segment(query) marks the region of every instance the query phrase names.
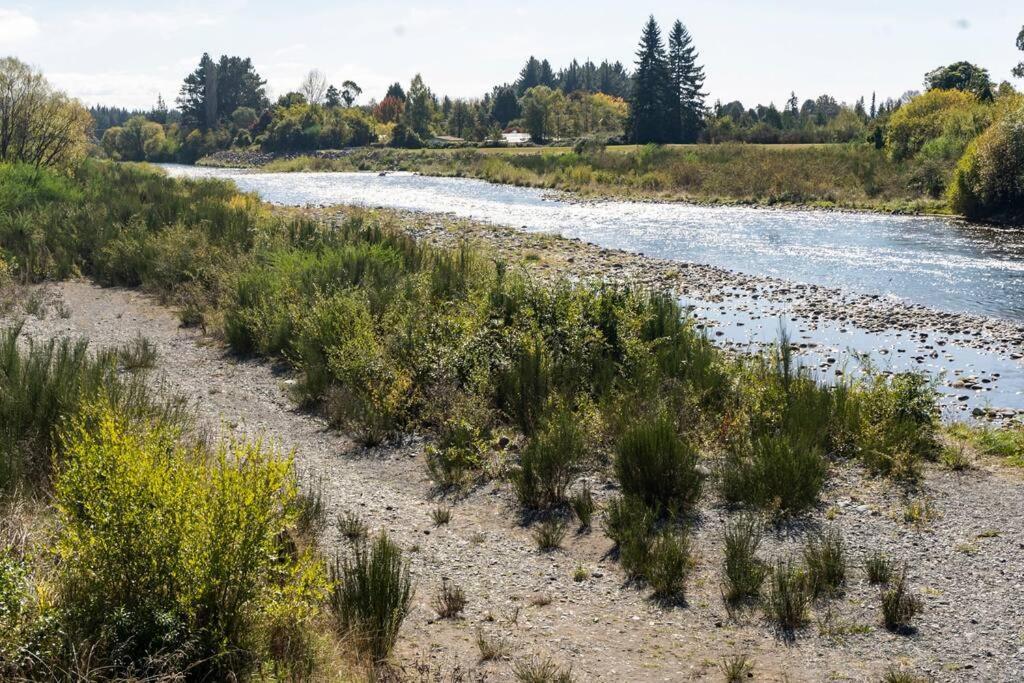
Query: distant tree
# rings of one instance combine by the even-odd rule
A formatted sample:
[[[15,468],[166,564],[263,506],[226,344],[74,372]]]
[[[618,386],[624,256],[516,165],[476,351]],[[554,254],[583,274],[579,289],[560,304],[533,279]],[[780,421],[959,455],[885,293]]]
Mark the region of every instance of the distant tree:
[[[351,107],[355,101],[362,93],[362,90],[353,80],[346,80],[342,83],[341,94],[341,98],[344,102],[346,107]]]
[[[555,74],[548,60],[546,59],[541,61],[539,69],[539,84],[552,88],[556,87],[557,83]]]
[[[396,82],[390,85],[386,93],[385,97],[393,97],[404,103],[406,100],[406,94],[400,83]]]
[[[1012,73],[1015,77],[1024,79],[1024,61],[1022,61],[1016,65],[1012,71]],[[1024,51],[1024,28],[1023,26],[1016,39],[1017,50]]]
[[[383,123],[395,123],[401,119],[404,109],[404,102],[398,98],[392,95],[388,95],[380,102],[374,110],[374,117],[379,121]]]
[[[290,92],[279,96],[277,102],[277,106],[283,108],[291,107],[297,104],[308,104],[305,95],[299,92]]]
[[[256,123],[259,117],[255,110],[250,107],[239,107],[233,113],[231,118],[236,127],[243,129],[251,129]]]
[[[465,100],[459,99],[451,103],[451,109],[448,119],[448,125],[449,133],[453,135],[461,138],[466,136],[474,123],[474,118],[471,106]]]
[[[637,53],[636,71],[634,75],[633,90],[630,101],[631,108],[628,132],[633,141],[641,144],[653,142],[660,143],[667,141],[671,124],[669,118],[674,110],[670,107],[672,95],[671,76],[660,29],[651,15],[643,30]]]
[[[503,128],[512,120],[520,116],[520,108],[515,90],[511,87],[506,85],[495,89],[492,101],[490,114],[499,125]]]
[[[534,142],[540,143],[545,142],[556,133],[557,118],[565,102],[564,95],[559,91],[543,85],[539,85],[527,91],[522,98],[521,104],[523,121]]]
[[[41,166],[65,166],[84,154],[87,140],[94,122],[89,113],[79,102],[52,88],[42,73],[13,57],[0,58],[0,162],[21,162]]]
[[[327,90],[328,84],[326,76],[319,69],[311,69],[303,79],[299,87],[299,91],[305,96],[307,102],[311,104],[321,104]]]
[[[157,101],[152,110],[147,114],[147,118],[151,121],[163,125],[167,123],[169,114],[167,105],[162,97],[162,95],[158,94]]]
[[[987,70],[965,61],[961,61],[950,65],[938,68],[925,75],[925,86],[927,90],[941,89],[948,90],[959,90],[972,93],[981,99],[992,100],[992,84]]]
[[[148,120],[142,116],[133,116],[123,126],[110,128],[104,133],[101,144],[104,149],[110,157],[126,161],[159,160],[164,152],[166,139],[163,127],[159,124]]]
[[[421,138],[428,138],[431,134],[430,129],[434,112],[434,97],[430,90],[426,87],[420,74],[416,74],[410,85],[406,100],[403,121],[411,131]]]
[[[266,83],[255,70],[249,58],[223,56],[216,62],[205,52],[196,70],[186,77],[177,100],[185,125],[204,129],[214,127],[229,118],[238,107],[246,106],[262,112],[268,104],[264,87]]]
[[[701,127],[705,111],[704,99],[707,95],[702,92],[705,78],[703,68],[697,64],[698,55],[693,44],[692,38],[683,24],[678,19],[674,24],[669,36],[668,51],[672,98],[669,104],[672,118],[669,124],[668,132],[671,140],[680,142],[691,143],[696,141]]]
[[[338,89],[333,85],[329,85],[325,93],[324,102],[327,107],[339,107],[341,103],[341,95]]]
[[[517,95],[521,96],[528,90],[541,84],[540,71],[541,73],[541,64],[535,57],[531,55],[522,69],[515,84]]]

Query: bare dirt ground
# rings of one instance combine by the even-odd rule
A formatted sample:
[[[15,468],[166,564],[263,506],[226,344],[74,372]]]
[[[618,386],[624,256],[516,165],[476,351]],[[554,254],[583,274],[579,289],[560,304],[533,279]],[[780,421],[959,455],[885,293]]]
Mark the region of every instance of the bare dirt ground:
[[[836,465],[817,514],[769,534],[761,553],[766,558],[797,556],[806,529],[833,524],[845,534],[850,552],[850,581],[844,596],[815,607],[812,621],[791,643],[779,638],[756,610],[733,618],[725,610],[720,592],[722,524],[729,514],[710,495],[693,536],[697,559],[686,605],[668,608],[650,601],[646,590],[625,583],[598,521],[590,534],[568,535],[563,550],[538,552],[529,528],[523,527],[510,492],[500,482],[484,485],[449,503],[453,509],[450,525],[434,527],[431,514],[439,503],[425,470],[422,440],[412,437],[402,446],[363,449],[316,417],[296,410],[288,396],[289,374],[272,363],[238,359],[198,332],[179,328],[177,315],[139,292],[102,288],[81,281],[47,285],[47,297],[64,305],[27,318],[23,333],[41,339],[57,336],[87,337],[97,347],[120,345],[142,334],[156,345],[160,356],[152,380],[188,399],[202,422],[216,429],[266,437],[294,454],[303,483],[322,486],[329,521],[345,510],[360,513],[373,530],[384,529],[408,551],[416,584],[415,606],[402,631],[396,658],[411,672],[418,661],[435,673],[459,667],[466,679],[511,680],[514,662],[539,654],[571,669],[577,681],[646,681],[723,680],[717,665],[723,656],[748,655],[755,680],[878,680],[894,664],[938,680],[1018,681],[1024,679],[1024,482],[1019,472],[984,464],[961,474],[931,469],[915,498],[929,501],[933,518],[917,526],[903,520],[908,497],[885,481],[866,478],[854,466]],[[911,582],[925,603],[916,634],[896,635],[881,627],[878,589],[868,585],[859,563],[875,548],[909,563]],[[438,620],[430,602],[444,578],[463,587],[469,600],[463,619]],[[510,655],[497,661],[479,664],[476,630],[509,643]],[[332,523],[322,537],[327,553],[345,552],[345,543]],[[613,484],[596,475],[590,482],[600,500],[612,494]],[[573,580],[578,567],[590,573],[583,581]]]

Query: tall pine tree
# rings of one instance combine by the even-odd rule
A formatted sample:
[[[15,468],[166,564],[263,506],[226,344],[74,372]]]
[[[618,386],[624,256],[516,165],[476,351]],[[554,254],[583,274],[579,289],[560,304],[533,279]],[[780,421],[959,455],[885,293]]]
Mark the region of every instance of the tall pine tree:
[[[702,92],[705,78],[703,67],[697,63],[698,54],[693,44],[691,35],[680,21],[676,20],[669,35],[668,48],[672,87],[672,101],[669,106],[672,111],[671,134],[671,141],[689,143],[696,142],[704,118],[706,93]]]
[[[672,80],[659,26],[652,15],[644,27],[636,55],[637,59],[630,104],[630,112],[627,129],[633,142],[640,144],[668,142],[672,127],[671,118],[672,114],[671,101],[673,94]]]

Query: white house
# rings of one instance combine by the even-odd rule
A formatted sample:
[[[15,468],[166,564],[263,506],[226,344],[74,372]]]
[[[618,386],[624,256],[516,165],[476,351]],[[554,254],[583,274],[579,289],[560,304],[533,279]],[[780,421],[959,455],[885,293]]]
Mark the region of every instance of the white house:
[[[531,139],[529,134],[517,128],[509,128],[502,132],[501,137],[502,142],[512,145],[517,145],[529,143]]]

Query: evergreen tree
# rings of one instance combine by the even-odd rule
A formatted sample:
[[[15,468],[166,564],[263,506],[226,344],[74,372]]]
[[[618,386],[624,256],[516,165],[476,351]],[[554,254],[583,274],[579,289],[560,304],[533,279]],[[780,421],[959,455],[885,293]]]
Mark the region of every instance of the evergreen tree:
[[[430,90],[426,87],[420,74],[416,74],[411,83],[407,96],[403,119],[406,126],[421,138],[430,137],[431,133],[430,128],[434,112],[434,97]]]
[[[520,73],[515,85],[517,94],[520,98],[526,91],[540,84],[540,73],[541,67],[540,63],[534,56],[530,56]]]
[[[544,59],[541,63],[539,69],[539,84],[551,88],[555,88],[557,86],[555,75],[551,66],[547,59]]]
[[[671,74],[672,100],[669,104],[672,118],[670,125],[670,140],[691,143],[696,141],[702,124],[705,111],[704,99],[706,95],[702,90],[705,78],[703,67],[697,64],[698,54],[693,44],[692,38],[683,24],[677,19],[669,35],[669,66]]]
[[[389,86],[384,98],[393,97],[404,104],[406,101],[406,94],[400,83],[396,82]]]
[[[325,93],[324,102],[327,107],[332,108],[340,107],[341,102],[341,95],[339,90],[333,85],[329,85]]]
[[[1024,60],[1016,65],[1012,71],[1012,73],[1015,77],[1024,79]],[[1023,26],[1016,39],[1016,46],[1019,51],[1024,51],[1024,28]]]
[[[205,129],[215,127],[222,121],[228,120],[238,107],[248,107],[258,112],[265,110],[268,104],[264,88],[266,83],[255,70],[250,59],[223,55],[217,63],[208,54],[204,53],[196,70],[186,76],[177,100],[186,126]]]
[[[637,59],[630,104],[630,113],[627,130],[632,140],[638,144],[666,142],[672,125],[669,118],[673,111],[671,104],[673,93],[672,80],[659,26],[652,15],[644,27],[636,55]]]
[[[515,91],[512,87],[506,85],[496,88],[491,107],[490,113],[493,118],[502,128],[506,127],[511,120],[519,117],[520,113],[520,106]]]
[[[876,94],[873,90],[870,111],[870,118],[875,119],[878,113],[878,110],[876,106]]]

